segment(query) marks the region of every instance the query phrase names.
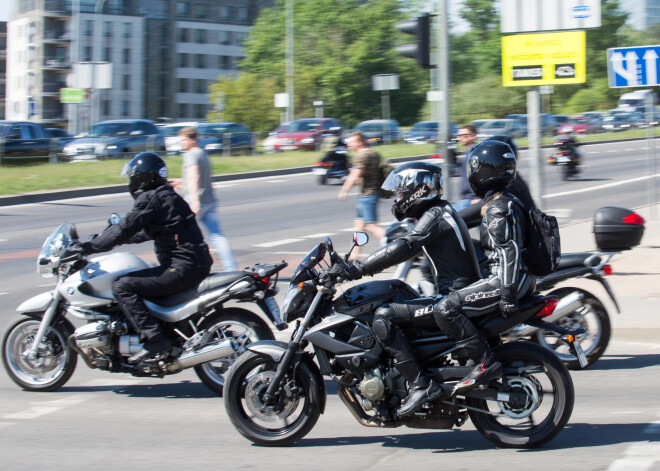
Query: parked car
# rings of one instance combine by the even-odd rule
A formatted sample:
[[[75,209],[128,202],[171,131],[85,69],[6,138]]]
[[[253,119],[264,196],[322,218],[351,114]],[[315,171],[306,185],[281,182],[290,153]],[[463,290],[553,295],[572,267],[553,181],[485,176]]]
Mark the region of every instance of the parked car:
[[[252,134],[247,127],[238,123],[227,122],[225,123],[200,123],[197,128],[198,140],[199,145],[203,148],[210,154],[221,154],[244,153],[247,155],[253,153],[254,145]]]
[[[480,128],[484,123],[488,122],[488,119],[474,119],[470,124],[474,126],[477,129],[477,133],[478,132]]]
[[[341,124],[337,119],[331,118],[303,118],[291,122],[287,127],[285,131],[280,133],[275,143],[275,151],[304,149],[305,150],[313,150],[318,149],[323,139],[329,132],[331,128],[340,128],[340,133],[343,128]]]
[[[571,133],[583,135],[592,133],[601,132],[602,130],[600,121],[590,117],[581,115],[579,116],[570,117],[566,123],[559,127],[558,133]]]
[[[438,121],[421,121],[414,124],[412,128],[404,136],[404,141],[413,144],[421,144],[429,142],[436,142],[438,138]],[[455,137],[458,131],[458,126],[454,123],[449,123],[449,140]]]
[[[511,119],[491,119],[484,123],[480,128],[477,135],[477,140],[482,140],[495,135],[503,135],[514,136],[517,129],[515,120]]]
[[[178,134],[180,130],[186,127],[192,127],[197,128],[199,122],[183,122],[179,123],[167,124],[159,128],[163,137],[164,135],[166,151],[168,155],[176,155],[182,152],[182,151]]]
[[[516,122],[515,127],[514,135],[519,136],[523,136],[527,134],[527,114],[510,114],[505,116],[505,119],[512,119]]]
[[[60,128],[45,128],[49,136],[55,139],[56,146],[58,155],[63,153],[63,149],[65,145],[69,142],[75,138],[65,130]]]
[[[266,138],[262,141],[261,148],[264,153],[271,153],[275,152],[275,145],[279,137],[280,133],[284,132],[290,123],[288,122],[278,125],[273,131],[269,132]]]
[[[362,132],[367,142],[371,145],[376,145],[388,142],[396,141],[400,138],[399,123],[395,120],[374,119],[360,122],[353,130]]]
[[[45,127],[38,123],[15,121],[0,121],[0,159],[11,158],[48,158],[55,142]]]
[[[93,126],[89,134],[84,135],[69,142],[63,149],[65,157],[71,160],[104,159],[111,158],[124,158],[131,154],[147,151],[165,152],[165,140],[152,120],[140,119],[126,119],[124,120],[113,120],[103,121]]]
[[[566,115],[553,115],[555,121],[557,126],[557,128],[559,128],[568,122],[570,116]]]
[[[632,113],[621,113],[610,115],[605,117],[602,124],[602,129],[605,131],[621,131],[633,128],[637,126],[637,122],[631,114]]]

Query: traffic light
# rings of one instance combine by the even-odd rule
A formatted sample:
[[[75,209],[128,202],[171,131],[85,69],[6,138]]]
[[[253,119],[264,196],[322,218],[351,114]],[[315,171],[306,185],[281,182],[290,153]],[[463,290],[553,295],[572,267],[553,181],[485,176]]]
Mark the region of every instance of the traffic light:
[[[420,66],[426,69],[430,69],[435,67],[430,64],[430,14],[427,13],[412,20],[403,21],[396,24],[397,29],[404,33],[414,35],[417,39],[416,43],[405,44],[396,47],[397,52],[402,56],[415,59]]]

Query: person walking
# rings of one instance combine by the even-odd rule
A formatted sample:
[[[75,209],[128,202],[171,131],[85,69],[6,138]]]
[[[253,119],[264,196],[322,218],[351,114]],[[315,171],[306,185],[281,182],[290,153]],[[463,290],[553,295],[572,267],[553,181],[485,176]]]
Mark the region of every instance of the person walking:
[[[460,144],[466,148],[464,161],[461,165],[461,199],[454,203],[454,207],[457,212],[465,209],[471,205],[480,202],[480,198],[475,195],[470,188],[467,178],[467,171],[466,166],[469,154],[476,144],[477,131],[475,126],[471,125],[464,125],[458,131],[457,136]]]
[[[362,182],[361,194],[356,205],[356,217],[354,225],[356,231],[368,231],[380,241],[386,235],[386,230],[378,224],[377,212],[381,185],[383,177],[380,168],[380,156],[366,144],[363,133],[358,131],[353,133],[347,140],[348,148],[354,150],[357,154],[350,172],[343,185],[338,195],[338,200],[345,200],[351,187]],[[350,259],[355,259],[359,253],[357,246]]]
[[[217,203],[214,196],[211,181],[210,163],[206,153],[198,144],[196,128],[186,127],[179,130],[179,135],[181,147],[184,152],[182,168],[182,179],[172,181],[172,185],[178,189],[183,189],[184,197],[193,212],[208,232],[211,244],[221,262],[224,271],[236,271],[236,263],[229,242],[222,232],[220,226],[220,222],[216,211]]]

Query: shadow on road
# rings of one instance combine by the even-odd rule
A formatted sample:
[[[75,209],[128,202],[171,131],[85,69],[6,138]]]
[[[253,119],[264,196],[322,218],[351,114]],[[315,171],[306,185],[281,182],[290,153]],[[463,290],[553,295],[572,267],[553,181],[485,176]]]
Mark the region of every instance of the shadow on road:
[[[174,383],[148,384],[124,385],[82,386],[64,387],[59,390],[66,393],[76,392],[88,392],[109,391],[131,397],[150,398],[182,399],[199,398],[209,398],[218,397],[218,395],[206,387],[203,383],[194,382],[186,380]]]
[[[656,366],[660,364],[660,354],[641,354],[637,355],[604,355],[592,366],[587,369],[590,371],[624,369],[635,369]]]

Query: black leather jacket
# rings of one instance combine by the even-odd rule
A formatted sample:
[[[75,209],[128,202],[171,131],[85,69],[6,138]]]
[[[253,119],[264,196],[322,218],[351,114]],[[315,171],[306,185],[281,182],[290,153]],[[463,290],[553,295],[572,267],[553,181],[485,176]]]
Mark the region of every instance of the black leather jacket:
[[[473,245],[465,224],[446,200],[439,200],[420,217],[411,233],[390,243],[371,254],[362,262],[356,262],[355,266],[359,269],[362,275],[372,275],[411,258],[423,250],[431,262],[431,267],[439,294],[447,294],[457,279],[464,286],[479,279],[479,271]]]
[[[488,267],[490,275],[499,277],[504,285],[518,284],[524,271],[524,267],[520,251],[524,249],[524,242],[527,238],[528,217],[525,210],[518,204],[514,203],[514,196],[504,192],[499,198],[495,199],[496,193],[486,193],[484,200],[485,204],[492,200],[482,221],[480,235],[481,245],[488,259]]]
[[[163,185],[157,188],[143,192],[136,198],[133,208],[123,217],[119,223],[110,227],[88,244],[91,253],[106,252],[119,245],[127,243],[139,243],[150,240],[154,240],[154,248],[160,264],[180,268],[184,268],[193,266],[201,269],[210,268],[212,262],[207,245],[203,242],[203,237],[194,215],[185,200],[168,185]]]

